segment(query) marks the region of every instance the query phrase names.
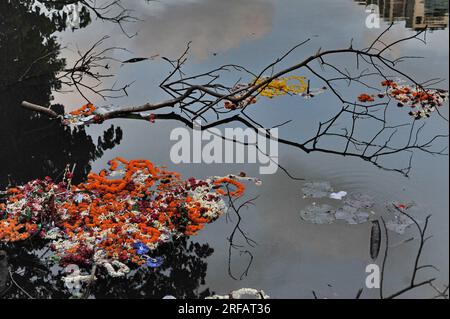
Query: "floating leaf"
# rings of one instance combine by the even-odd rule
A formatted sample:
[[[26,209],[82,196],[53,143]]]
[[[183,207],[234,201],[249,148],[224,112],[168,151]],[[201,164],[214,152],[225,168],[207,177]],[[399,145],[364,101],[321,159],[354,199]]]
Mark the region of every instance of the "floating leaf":
[[[370,255],[372,259],[372,260],[376,260],[379,254],[381,245],[381,231],[380,224],[377,219],[376,221],[372,221],[371,235],[370,238]]]
[[[323,204],[321,205],[310,205],[300,212],[300,217],[304,220],[316,224],[330,224],[335,221],[334,210],[330,205]]]
[[[302,189],[304,198],[319,198],[328,197],[332,190],[330,183],[325,181],[321,182],[316,181],[312,181],[310,182],[306,182]]]
[[[392,216],[392,218],[386,222],[386,228],[391,231],[395,232],[399,234],[404,234],[407,228],[408,228],[414,223],[413,220],[404,213],[405,211],[410,209],[415,206],[415,203],[405,203],[407,204],[394,203],[395,208],[390,204],[387,205],[387,210]]]
[[[335,218],[338,220],[343,220],[352,225],[365,223],[369,220],[370,216],[370,214],[366,212],[362,211],[361,211],[357,208],[353,207],[349,205],[344,205],[343,207],[339,208],[335,211]]]
[[[345,204],[355,208],[358,209],[366,209],[370,208],[374,206],[375,202],[373,197],[369,195],[357,193],[351,193],[344,201]]]
[[[405,215],[401,214],[403,215],[395,215],[393,219],[388,221],[386,224],[386,228],[391,231],[395,232],[399,234],[404,234],[407,228],[413,224],[413,222],[410,218]]]

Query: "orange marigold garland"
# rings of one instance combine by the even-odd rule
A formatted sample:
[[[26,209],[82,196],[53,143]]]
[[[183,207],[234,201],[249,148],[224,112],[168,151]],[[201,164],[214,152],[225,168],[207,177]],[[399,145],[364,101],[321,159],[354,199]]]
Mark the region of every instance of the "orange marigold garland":
[[[208,223],[215,221],[226,210],[225,195],[232,197],[242,196],[245,187],[238,180],[255,180],[231,175],[224,177],[214,177],[204,180],[192,178],[183,181],[179,174],[153,165],[149,160],[134,160],[128,161],[120,157],[109,161],[109,169],[97,173],[90,173],[86,182],[76,185],[71,185],[67,182],[72,177],[68,176],[58,184],[49,178],[32,181],[25,185],[7,190],[5,203],[0,205],[0,241],[11,243],[37,237],[49,240],[55,259],[62,265],[75,264],[87,268],[95,264],[103,266],[114,276],[124,275],[129,269],[127,265],[157,267],[163,260],[147,255],[153,250],[163,243],[177,237],[194,235]],[[229,194],[223,189],[227,185],[231,185],[233,189]]]
[[[216,186],[220,186],[224,185],[228,186],[229,185],[233,185],[236,189],[237,190],[231,191],[229,191],[230,196],[232,196],[239,197],[243,195],[245,189],[244,185],[235,180],[228,178],[224,177],[226,178],[221,178],[215,181],[214,183]],[[224,195],[228,194],[228,192],[220,188],[216,190],[219,194]]]
[[[99,122],[99,116],[100,115],[96,114],[97,108],[91,103],[87,103],[80,108],[71,112],[70,112],[64,116],[64,120],[63,123],[67,125],[79,125],[84,124],[88,122]]]
[[[96,108],[93,104],[89,103],[85,105],[84,105],[80,108],[69,113],[70,115],[77,116],[88,116],[93,114],[96,109]]]

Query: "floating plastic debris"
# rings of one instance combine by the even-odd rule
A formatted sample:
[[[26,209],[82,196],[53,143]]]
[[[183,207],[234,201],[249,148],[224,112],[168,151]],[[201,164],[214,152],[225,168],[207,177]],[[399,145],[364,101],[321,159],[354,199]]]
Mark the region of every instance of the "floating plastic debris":
[[[331,193],[329,196],[329,198],[333,199],[340,200],[346,196],[347,196],[347,192],[345,191],[340,191],[336,193]]]
[[[326,181],[310,181],[305,183],[302,189],[304,198],[321,198],[328,197],[332,199],[341,200],[348,194],[346,191],[333,192],[333,190],[330,183]]]

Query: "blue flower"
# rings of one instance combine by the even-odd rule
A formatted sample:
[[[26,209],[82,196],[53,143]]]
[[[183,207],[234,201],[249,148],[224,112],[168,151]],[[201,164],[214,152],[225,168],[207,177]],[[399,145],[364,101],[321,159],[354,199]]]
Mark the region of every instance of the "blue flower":
[[[149,249],[146,245],[141,242],[136,242],[133,247],[138,255],[142,255],[148,253]]]
[[[155,268],[159,267],[163,264],[164,260],[164,258],[160,257],[153,258],[149,257],[147,260],[146,264],[148,267]]]

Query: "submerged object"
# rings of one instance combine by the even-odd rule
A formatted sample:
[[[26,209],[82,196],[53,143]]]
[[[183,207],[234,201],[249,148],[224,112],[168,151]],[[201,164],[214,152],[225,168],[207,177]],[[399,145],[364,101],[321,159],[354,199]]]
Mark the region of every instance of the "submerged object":
[[[380,224],[378,220],[374,220],[376,221],[372,221],[372,225],[370,239],[370,254],[371,258],[375,261],[377,258],[379,254],[381,245],[381,231]]]

